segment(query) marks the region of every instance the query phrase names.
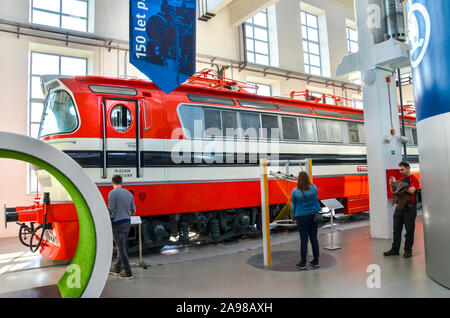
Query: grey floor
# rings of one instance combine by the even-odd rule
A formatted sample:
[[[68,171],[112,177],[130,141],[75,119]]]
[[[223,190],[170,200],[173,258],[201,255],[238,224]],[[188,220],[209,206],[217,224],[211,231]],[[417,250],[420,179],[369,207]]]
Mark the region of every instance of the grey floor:
[[[337,263],[333,268],[310,272],[277,272],[257,269],[247,264],[247,260],[252,256],[261,253],[261,239],[247,239],[236,242],[177,249],[164,249],[161,254],[144,256],[145,261],[152,266],[147,269],[133,268],[135,279],[130,281],[114,277],[109,278],[102,297],[168,297],[172,298],[201,297],[341,297],[450,297],[450,291],[434,282],[426,275],[423,238],[422,221],[420,217],[417,222],[414,255],[410,260],[399,257],[384,258],[382,252],[390,247],[390,240],[371,239],[367,221],[337,226],[341,229],[335,234],[336,242],[343,249],[332,252],[323,250],[322,247],[329,245],[328,229],[321,229],[319,237],[322,252],[336,257]],[[0,293],[57,283],[65,268],[63,265],[44,262],[39,256],[21,252],[11,253],[19,247],[14,239],[0,240]],[[298,234],[294,232],[273,235],[272,251],[298,250],[299,246]],[[367,288],[368,275],[367,269],[370,264],[376,264],[380,267],[381,288]],[[132,262],[137,262],[136,256],[132,256]]]

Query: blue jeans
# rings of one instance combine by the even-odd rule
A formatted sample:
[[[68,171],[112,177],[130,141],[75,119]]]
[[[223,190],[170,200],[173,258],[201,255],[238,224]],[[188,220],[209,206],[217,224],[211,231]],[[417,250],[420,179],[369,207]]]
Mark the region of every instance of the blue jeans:
[[[301,248],[300,252],[301,256],[301,263],[302,265],[306,264],[307,258],[308,236],[312,246],[314,259],[313,261],[318,263],[319,259],[319,245],[317,237],[318,233],[318,224],[314,220],[314,215],[308,215],[306,216],[297,216],[296,219],[298,230],[300,235],[301,243]]]

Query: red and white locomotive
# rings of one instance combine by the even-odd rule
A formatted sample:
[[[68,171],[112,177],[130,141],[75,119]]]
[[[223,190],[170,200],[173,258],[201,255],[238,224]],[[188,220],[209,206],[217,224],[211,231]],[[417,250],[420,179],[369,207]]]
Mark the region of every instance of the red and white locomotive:
[[[168,244],[188,243],[190,231],[209,235],[217,241],[249,233],[259,233],[261,220],[260,210],[259,157],[275,156],[282,160],[311,159],[314,182],[319,187],[319,199],[340,198],[345,207],[343,213],[356,213],[368,210],[368,184],[363,112],[352,108],[290,98],[264,97],[246,92],[245,86],[237,82],[209,77],[202,72],[167,96],[150,81],[99,77],[43,78],[43,87],[46,97],[39,138],[64,152],[78,162],[97,185],[106,202],[111,188],[111,177],[115,174],[123,175],[125,187],[134,194],[137,210],[143,221],[143,243],[145,249],[158,249]],[[67,193],[57,180],[44,170],[36,169],[41,192],[49,192],[51,197],[49,225],[40,247],[42,256],[55,260],[68,259],[73,256],[78,242],[78,224],[76,212]],[[8,208],[7,219],[23,223],[20,237],[33,231],[25,222],[42,223],[42,209],[36,204],[34,209],[27,207]],[[286,202],[286,197],[274,179],[269,180],[271,215],[273,219]],[[407,132],[410,137],[409,161],[413,163],[413,169],[419,169],[414,117],[408,116],[406,120]],[[128,244],[131,249],[137,247],[137,239],[132,230]]]

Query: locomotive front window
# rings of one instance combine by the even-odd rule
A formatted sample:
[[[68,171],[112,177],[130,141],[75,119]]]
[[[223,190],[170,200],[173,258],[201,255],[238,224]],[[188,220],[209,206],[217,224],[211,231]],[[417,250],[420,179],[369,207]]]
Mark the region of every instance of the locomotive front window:
[[[67,92],[61,90],[59,91],[55,91],[49,94],[45,103],[39,131],[39,138],[49,135],[68,133],[75,131],[78,126],[78,119],[74,103],[71,97]]]
[[[132,120],[130,111],[129,110],[125,105],[115,105],[111,112],[111,116],[110,118],[112,126],[116,131],[120,132],[124,132],[128,130],[130,128]]]

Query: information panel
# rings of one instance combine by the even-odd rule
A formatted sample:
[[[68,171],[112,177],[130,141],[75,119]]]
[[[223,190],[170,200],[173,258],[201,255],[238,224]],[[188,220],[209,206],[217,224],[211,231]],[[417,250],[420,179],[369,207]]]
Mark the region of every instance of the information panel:
[[[325,206],[331,210],[334,210],[344,208],[344,206],[336,199],[327,199],[325,200],[321,200],[321,201]]]

